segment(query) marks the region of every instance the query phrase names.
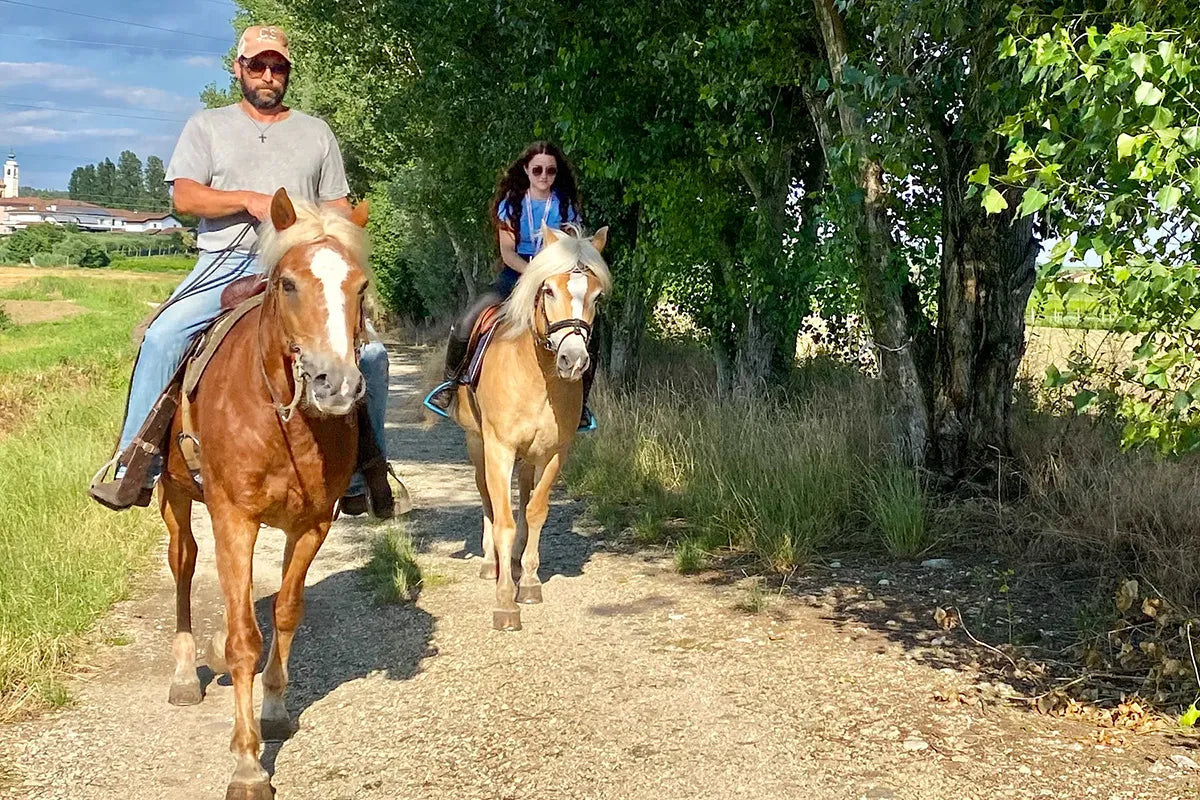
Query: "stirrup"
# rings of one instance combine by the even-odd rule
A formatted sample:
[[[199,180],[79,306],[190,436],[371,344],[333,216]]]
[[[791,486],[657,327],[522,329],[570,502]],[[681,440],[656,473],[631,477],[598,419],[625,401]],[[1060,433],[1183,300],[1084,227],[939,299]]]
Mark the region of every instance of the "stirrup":
[[[457,385],[457,381],[446,381],[440,384],[427,394],[423,401],[423,405],[432,412],[444,418],[449,418],[449,413],[432,402],[434,397],[444,391],[453,391]]]
[[[594,414],[584,405],[583,412],[584,416],[581,420],[576,432],[591,432],[596,430],[598,426]]]

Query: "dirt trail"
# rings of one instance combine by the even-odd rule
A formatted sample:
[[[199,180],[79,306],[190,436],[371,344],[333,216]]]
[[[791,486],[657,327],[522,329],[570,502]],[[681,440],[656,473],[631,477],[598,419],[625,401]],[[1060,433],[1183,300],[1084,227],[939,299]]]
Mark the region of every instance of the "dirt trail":
[[[583,523],[579,505],[559,499],[543,536],[546,604],[525,608],[519,634],[490,631],[491,584],[478,580],[478,505],[459,432],[446,422],[429,431],[412,421],[420,352],[409,349],[394,353],[389,448],[417,506],[408,523],[422,545],[425,574],[439,575],[413,605],[377,608],[363,592],[358,574],[374,524],[340,521],[310,572],[306,620],[296,640],[289,706],[300,730],[288,743],[268,745],[267,760],[280,798],[646,798],[950,798],[1044,797],[1163,798],[1195,796],[1199,773],[1171,760],[1187,752],[1157,737],[1129,737],[1122,746],[1097,743],[1096,729],[1084,723],[1047,718],[1003,705],[949,705],[933,698],[965,691],[980,678],[967,671],[928,667],[882,625],[869,628],[834,616],[818,604],[780,597],[761,615],[737,609],[746,590],[719,577],[684,578],[658,555],[618,552]],[[19,798],[221,798],[230,772],[231,688],[213,681],[201,706],[177,709],[166,704],[172,610],[169,572],[162,560],[142,597],[116,608],[112,622],[133,643],[103,649],[71,708],[0,731],[0,763],[14,778],[0,796]],[[196,583],[198,640],[212,630],[220,612],[210,538],[200,525],[201,558]],[[260,621],[278,584],[280,535],[264,530],[256,560]]]

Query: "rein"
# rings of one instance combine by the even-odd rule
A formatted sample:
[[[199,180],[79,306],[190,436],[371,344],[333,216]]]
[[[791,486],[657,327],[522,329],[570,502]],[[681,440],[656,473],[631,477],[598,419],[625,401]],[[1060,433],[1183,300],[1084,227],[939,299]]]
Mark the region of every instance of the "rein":
[[[302,353],[301,349],[293,343],[289,344],[289,359],[294,385],[294,393],[291,401],[286,405],[282,404],[277,398],[265,365],[265,357],[262,346],[261,323],[256,335],[256,348],[260,370],[274,409],[284,423],[290,422],[303,397],[304,387],[307,379],[300,365],[299,357]]]

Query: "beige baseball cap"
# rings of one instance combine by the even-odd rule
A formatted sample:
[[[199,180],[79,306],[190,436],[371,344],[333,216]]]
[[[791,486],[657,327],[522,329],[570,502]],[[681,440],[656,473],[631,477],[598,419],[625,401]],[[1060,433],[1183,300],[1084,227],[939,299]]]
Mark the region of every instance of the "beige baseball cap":
[[[237,53],[238,58],[252,58],[264,52],[271,51],[278,53],[287,61],[291,63],[287,37],[284,31],[276,26],[251,26],[244,31],[238,42]]]

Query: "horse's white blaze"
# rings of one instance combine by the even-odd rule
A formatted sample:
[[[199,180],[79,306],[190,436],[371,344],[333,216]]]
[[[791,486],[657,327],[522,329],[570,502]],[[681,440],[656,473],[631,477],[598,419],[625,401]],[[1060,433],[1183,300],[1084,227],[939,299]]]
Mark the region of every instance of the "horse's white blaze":
[[[327,315],[327,328],[330,346],[335,353],[345,358],[349,358],[351,354],[350,342],[347,332],[347,323],[343,285],[351,269],[350,264],[337,252],[329,248],[321,248],[313,257],[309,268],[322,285]]]
[[[572,314],[574,318],[578,319],[582,318],[583,310],[589,282],[586,273],[580,272],[574,272],[570,277],[568,281],[568,290],[572,299]]]

